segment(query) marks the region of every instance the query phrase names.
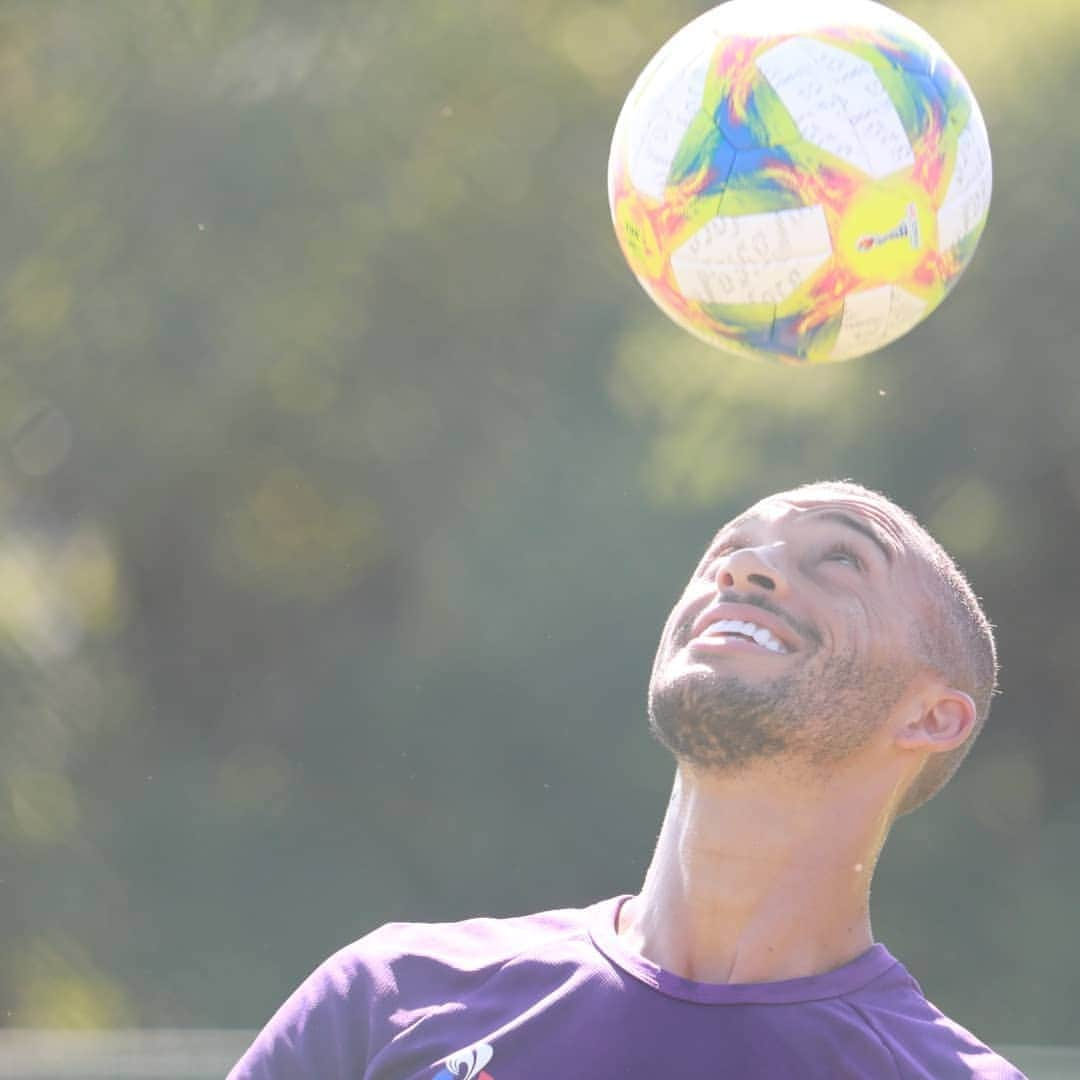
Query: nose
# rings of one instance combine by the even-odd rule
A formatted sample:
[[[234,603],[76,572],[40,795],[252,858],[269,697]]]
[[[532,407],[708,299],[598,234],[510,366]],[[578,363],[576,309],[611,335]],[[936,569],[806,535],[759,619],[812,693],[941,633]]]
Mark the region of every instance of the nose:
[[[775,544],[768,547],[745,547],[733,552],[720,561],[717,572],[717,581],[721,588],[750,592],[762,591],[779,596],[787,592],[787,580],[780,566],[781,560]]]

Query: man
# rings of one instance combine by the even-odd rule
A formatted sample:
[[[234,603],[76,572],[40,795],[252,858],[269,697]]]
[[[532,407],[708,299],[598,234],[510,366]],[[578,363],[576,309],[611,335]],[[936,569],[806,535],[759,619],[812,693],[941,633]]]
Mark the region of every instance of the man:
[[[640,893],[576,910],[440,925],[391,924],[327,960],[282,1007],[231,1074],[232,1080],[364,1078],[371,1080],[550,1080],[624,1078],[647,1080],[1022,1080],[1021,1073],[928,1003],[910,974],[872,936],[867,903],[872,872],[893,821],[928,800],[949,780],[985,720],[997,677],[992,631],[972,591],[951,560],[912,517],[880,495],[850,483],[828,481],[767,498],[726,525],[711,544],[664,627],[649,689],[651,730],[675,755],[678,773],[658,844]]]

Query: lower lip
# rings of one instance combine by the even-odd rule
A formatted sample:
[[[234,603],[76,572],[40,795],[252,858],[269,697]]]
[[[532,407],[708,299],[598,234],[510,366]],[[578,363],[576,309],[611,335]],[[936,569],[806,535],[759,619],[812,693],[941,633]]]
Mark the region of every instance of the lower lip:
[[[743,653],[762,654],[777,657],[785,654],[775,652],[745,638],[736,636],[708,635],[695,638],[689,643],[689,647],[697,651],[708,653]]]

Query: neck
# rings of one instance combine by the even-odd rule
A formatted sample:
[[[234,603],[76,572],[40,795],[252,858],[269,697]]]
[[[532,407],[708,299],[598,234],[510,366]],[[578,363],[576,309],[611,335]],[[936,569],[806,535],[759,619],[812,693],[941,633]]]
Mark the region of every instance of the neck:
[[[729,983],[767,982],[822,973],[846,964],[873,944],[868,901],[871,875],[888,830],[889,792],[868,791],[864,777],[832,775],[827,782],[794,778],[776,765],[717,779],[680,767],[655,853],[640,894],[623,905],[618,930],[629,946],[664,969],[694,981]]]

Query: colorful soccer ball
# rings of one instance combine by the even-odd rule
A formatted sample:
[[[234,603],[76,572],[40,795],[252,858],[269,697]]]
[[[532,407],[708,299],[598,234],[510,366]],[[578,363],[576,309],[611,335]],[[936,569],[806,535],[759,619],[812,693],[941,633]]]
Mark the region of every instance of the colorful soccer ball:
[[[611,213],[624,255],[644,289],[671,318],[704,341],[740,355],[764,356],[795,364],[852,359],[882,347],[918,325],[945,298],[970,260],[986,222],[991,192],[991,154],[982,115],[964,77],[930,36],[909,20],[872,0],[733,0],[698,17],[664,45],[640,75],[623,106],[612,142],[608,180]]]

